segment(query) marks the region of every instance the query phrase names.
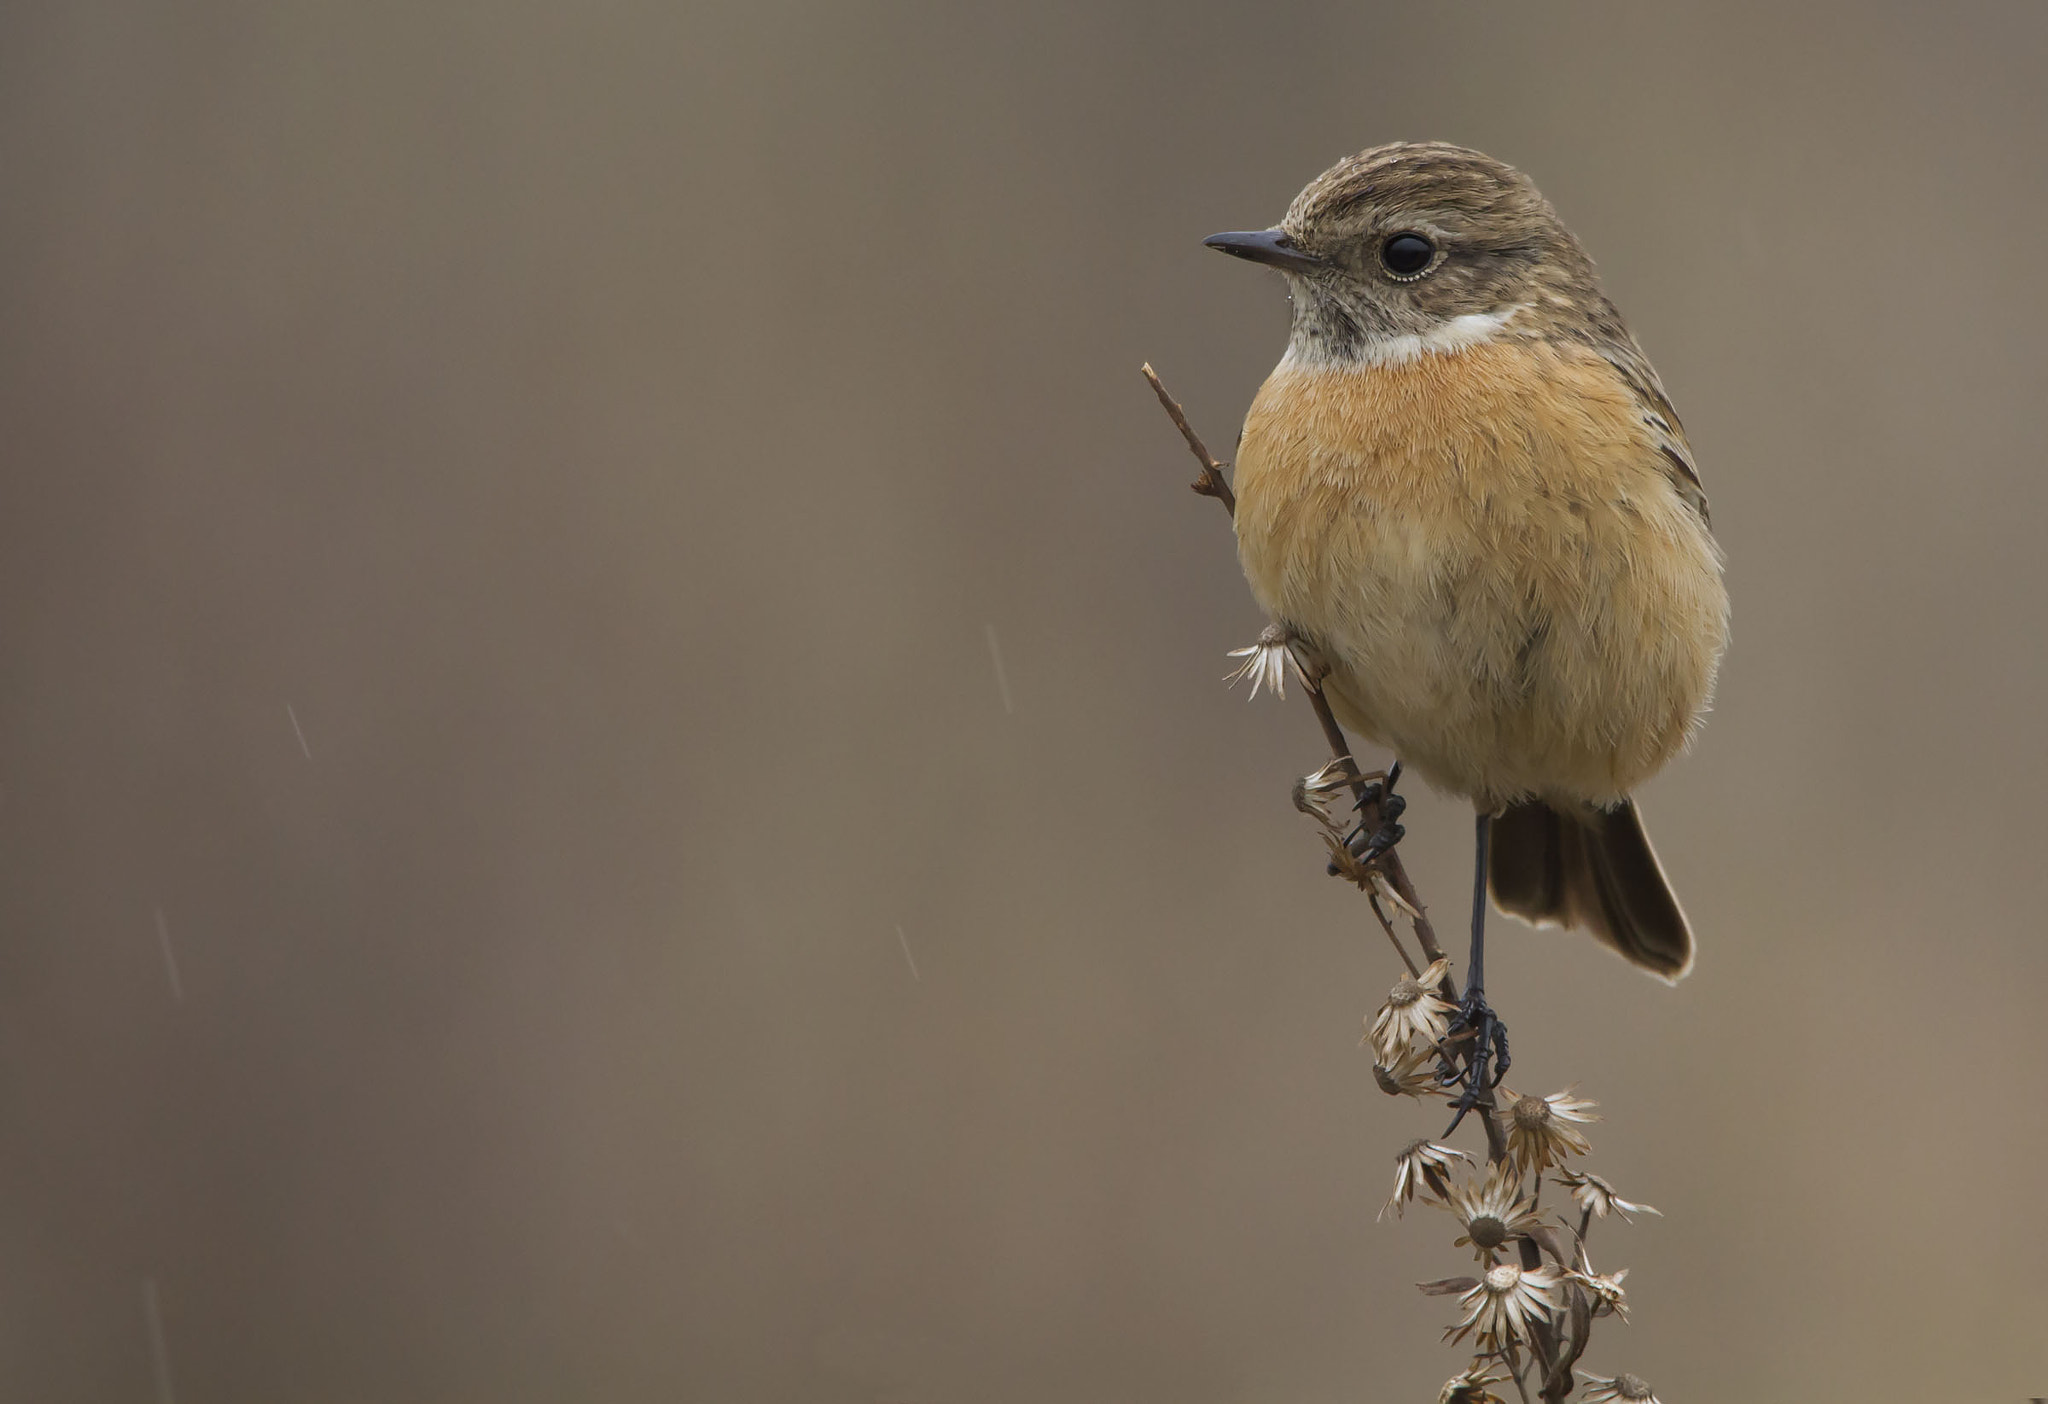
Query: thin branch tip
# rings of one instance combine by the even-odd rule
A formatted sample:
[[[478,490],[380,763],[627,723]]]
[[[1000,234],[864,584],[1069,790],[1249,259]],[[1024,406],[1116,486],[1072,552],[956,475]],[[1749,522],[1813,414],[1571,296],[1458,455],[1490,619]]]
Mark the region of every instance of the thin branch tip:
[[[1234,517],[1235,496],[1223,474],[1224,464],[1213,456],[1188,421],[1182,407],[1170,394],[1150,364],[1146,363],[1141,369],[1165,411],[1182,434],[1190,449],[1202,466],[1199,477],[1190,487],[1199,494],[1217,498]]]

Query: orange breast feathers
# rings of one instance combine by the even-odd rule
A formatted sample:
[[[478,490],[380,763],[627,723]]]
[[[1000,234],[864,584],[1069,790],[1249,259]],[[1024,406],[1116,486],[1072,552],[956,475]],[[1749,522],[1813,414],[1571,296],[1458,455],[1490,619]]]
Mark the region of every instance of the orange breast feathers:
[[[1627,382],[1590,350],[1505,340],[1397,364],[1322,367],[1282,363],[1255,398],[1238,452],[1236,524],[1241,560],[1255,595],[1271,616],[1316,644],[1333,670],[1326,689],[1341,721],[1387,747],[1438,787],[1493,807],[1524,798],[1614,803],[1681,749],[1708,703],[1727,628],[1718,552],[1702,516],[1679,495]]]

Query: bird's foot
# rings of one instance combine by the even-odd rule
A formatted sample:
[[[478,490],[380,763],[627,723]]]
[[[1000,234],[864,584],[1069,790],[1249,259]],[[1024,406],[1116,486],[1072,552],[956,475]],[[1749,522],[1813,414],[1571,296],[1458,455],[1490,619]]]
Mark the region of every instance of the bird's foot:
[[[1441,1064],[1437,1079],[1442,1085],[1462,1089],[1452,1101],[1454,1118],[1444,1134],[1448,1138],[1471,1110],[1489,1100],[1508,1070],[1511,1062],[1505,1026],[1487,1002],[1482,989],[1468,989],[1457,1014],[1439,1045]]]
[[[1370,809],[1376,812],[1376,822],[1369,827],[1362,819],[1341,842],[1351,861],[1344,864],[1334,852],[1327,870],[1330,875],[1352,875],[1367,868],[1376,860],[1392,850],[1405,835],[1405,827],[1398,822],[1406,807],[1405,799],[1392,791],[1402,768],[1396,760],[1383,776],[1368,783],[1359,792],[1356,807],[1361,813]]]

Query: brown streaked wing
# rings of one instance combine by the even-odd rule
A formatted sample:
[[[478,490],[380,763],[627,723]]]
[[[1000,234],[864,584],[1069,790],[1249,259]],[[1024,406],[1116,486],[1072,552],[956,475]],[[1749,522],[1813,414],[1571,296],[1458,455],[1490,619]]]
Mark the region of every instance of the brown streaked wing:
[[[1624,333],[1623,339],[1606,341],[1597,347],[1598,354],[1618,372],[1638,403],[1643,424],[1650,430],[1664,458],[1667,473],[1678,493],[1699,515],[1703,523],[1711,525],[1707,498],[1680,420],[1655,371],[1639,347]]]

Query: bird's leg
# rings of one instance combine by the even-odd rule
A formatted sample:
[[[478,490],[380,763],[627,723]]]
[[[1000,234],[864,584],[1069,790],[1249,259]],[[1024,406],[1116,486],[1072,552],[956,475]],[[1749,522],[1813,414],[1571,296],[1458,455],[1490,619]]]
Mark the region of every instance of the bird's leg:
[[[1344,839],[1345,846],[1361,868],[1393,849],[1405,835],[1405,828],[1397,821],[1405,811],[1406,801],[1392,790],[1401,773],[1401,761],[1393,761],[1383,776],[1367,783],[1358,793],[1355,808],[1361,812],[1370,807],[1377,807],[1378,824],[1369,831],[1363,818]],[[1337,875],[1344,870],[1333,860],[1327,870],[1332,875]]]
[[[1466,1114],[1497,1087],[1511,1064],[1505,1027],[1485,999],[1483,960],[1491,815],[1483,811],[1477,816],[1475,850],[1476,856],[1468,977],[1459,1011],[1446,1036],[1446,1045],[1469,1038],[1470,1047],[1463,1070],[1456,1068],[1453,1056],[1447,1055],[1439,1078],[1448,1085],[1462,1084],[1464,1090],[1453,1101],[1455,1116],[1445,1135],[1452,1133]]]

